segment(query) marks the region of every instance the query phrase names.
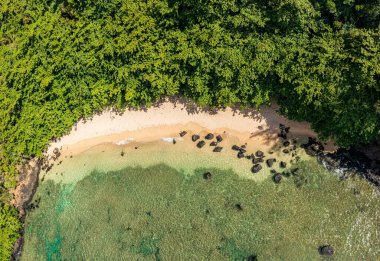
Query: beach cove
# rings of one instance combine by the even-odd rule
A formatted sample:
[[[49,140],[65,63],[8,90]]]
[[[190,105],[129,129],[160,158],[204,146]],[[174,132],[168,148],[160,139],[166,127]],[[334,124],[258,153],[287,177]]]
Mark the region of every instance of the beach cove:
[[[100,259],[127,259],[168,260],[177,259],[238,260],[255,256],[260,260],[313,260],[320,256],[320,247],[330,245],[334,247],[334,255],[338,260],[357,259],[375,260],[379,255],[380,243],[378,237],[380,222],[377,211],[379,207],[379,192],[358,175],[343,180],[323,168],[314,157],[307,155],[300,145],[307,142],[309,137],[316,137],[308,124],[290,121],[277,114],[274,107],[265,107],[260,111],[243,111],[227,108],[222,111],[202,111],[180,104],[165,102],[159,106],[138,111],[130,110],[121,115],[107,111],[84,122],[79,122],[68,135],[51,144],[47,151],[50,167],[40,172],[40,184],[33,200],[34,207],[27,214],[23,260]],[[255,158],[262,158],[261,169],[256,173],[252,170]],[[222,147],[221,151],[214,153],[215,147]],[[263,152],[265,157],[257,156],[257,151]],[[276,159],[272,164],[268,164],[267,159]],[[326,148],[334,149],[333,145],[325,144]],[[274,178],[278,174],[282,174],[279,181]],[[286,132],[286,139],[278,137]],[[199,148],[200,140],[206,143]],[[195,142],[194,135],[199,137]]]

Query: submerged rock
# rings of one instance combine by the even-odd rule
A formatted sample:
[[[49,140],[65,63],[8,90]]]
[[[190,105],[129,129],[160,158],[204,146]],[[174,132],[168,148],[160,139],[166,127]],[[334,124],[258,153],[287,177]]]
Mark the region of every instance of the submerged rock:
[[[281,161],[280,164],[281,169],[282,168],[286,168],[286,162]]]
[[[286,154],[290,153],[289,152],[289,150],[288,149],[284,149],[282,152]]]
[[[219,142],[223,141],[223,139],[221,135],[217,135],[216,138],[217,142]]]
[[[200,137],[199,135],[192,135],[192,140],[193,142],[197,141]]]
[[[214,152],[221,152],[223,148],[223,147],[218,146],[214,148],[213,151]]]
[[[269,159],[268,160],[267,158],[266,163],[268,167],[272,167],[274,163],[275,161],[276,163],[276,159],[275,158],[271,158]]]
[[[280,183],[282,178],[282,175],[279,173],[275,174],[273,177],[273,181],[276,183]]]
[[[206,180],[210,180],[212,176],[213,175],[209,172],[205,172],[203,175],[203,178]]]
[[[199,148],[201,148],[206,144],[205,141],[201,140],[203,141],[199,141],[196,146]]]
[[[263,158],[253,158],[252,161],[253,164],[262,163],[264,161]]]
[[[214,135],[212,133],[208,133],[205,137],[206,140],[210,140],[214,138]]]
[[[252,173],[256,173],[260,171],[262,168],[263,167],[259,164],[255,164],[251,169]]]
[[[334,250],[332,246],[330,245],[326,245],[319,247],[319,252],[321,255],[328,256],[332,256],[334,254]]]

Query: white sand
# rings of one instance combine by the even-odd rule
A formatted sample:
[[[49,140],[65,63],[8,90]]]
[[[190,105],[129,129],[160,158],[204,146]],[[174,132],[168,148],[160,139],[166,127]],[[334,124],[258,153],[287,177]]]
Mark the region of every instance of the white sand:
[[[186,105],[182,103],[165,101],[158,106],[153,106],[145,110],[126,110],[122,115],[118,115],[114,112],[110,110],[105,111],[99,115],[95,115],[92,119],[85,122],[79,122],[68,135],[64,136],[58,141],[49,145],[48,153],[51,154],[54,148],[61,148],[63,154],[69,153],[74,154],[78,153],[98,144],[110,142],[117,144],[127,144],[133,142],[144,142],[158,140],[165,138],[178,137],[179,131],[186,130],[192,133],[211,131],[218,133],[222,133],[226,136],[237,136],[243,143],[252,140],[259,141],[263,143],[269,140],[277,140],[277,134],[279,131],[279,124],[281,123],[291,127],[291,137],[307,136],[316,137],[315,132],[311,130],[310,125],[305,122],[299,122],[291,121],[279,115],[276,111],[277,106],[273,105],[271,107],[263,106],[259,111],[252,109],[243,111],[230,108],[224,110],[212,111],[202,111],[197,107]]]

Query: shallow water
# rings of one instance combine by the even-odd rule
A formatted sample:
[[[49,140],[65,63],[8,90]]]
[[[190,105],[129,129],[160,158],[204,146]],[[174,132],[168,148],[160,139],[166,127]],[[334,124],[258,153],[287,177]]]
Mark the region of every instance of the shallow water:
[[[250,255],[256,255],[259,260],[321,260],[318,250],[319,245],[330,244],[335,248],[334,260],[378,260],[380,256],[380,210],[379,191],[358,176],[341,181],[336,176],[320,167],[314,159],[303,157],[303,161],[293,164],[292,168],[299,168],[298,174],[283,178],[281,184],[274,184],[268,169],[264,169],[260,174],[252,174],[249,170],[252,165],[248,160],[238,160],[231,151],[218,154],[190,148],[185,143],[174,145],[162,142],[151,144],[139,145],[137,150],[134,144],[122,147],[107,145],[98,146],[72,158],[68,158],[46,175],[35,196],[36,201],[41,198],[39,208],[29,212],[26,221],[25,245],[22,260],[241,260]],[[203,175],[207,170],[213,174],[210,180],[204,180]],[[125,153],[123,157],[119,156],[121,150]]]

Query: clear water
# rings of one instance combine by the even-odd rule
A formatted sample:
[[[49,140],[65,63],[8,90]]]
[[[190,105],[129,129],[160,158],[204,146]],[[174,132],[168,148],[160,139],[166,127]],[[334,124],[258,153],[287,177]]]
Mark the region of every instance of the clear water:
[[[195,150],[184,144],[173,145],[164,143],[140,145],[136,150],[132,144],[121,148],[111,145],[98,146],[72,158],[68,158],[46,175],[34,198],[42,198],[39,207],[28,214],[26,222],[25,245],[22,260],[242,260],[250,255],[256,255],[259,260],[321,260],[318,250],[319,245],[330,244],[336,249],[332,260],[380,260],[380,210],[379,191],[357,176],[343,181],[320,167],[314,159],[305,158],[291,167],[299,167],[298,174],[283,178],[281,184],[274,184],[267,168],[256,176],[249,171],[251,164],[246,160],[237,160],[229,150],[216,155],[203,150]],[[211,180],[205,180],[202,174],[209,170],[212,174]],[[126,153],[120,157],[120,150]]]

